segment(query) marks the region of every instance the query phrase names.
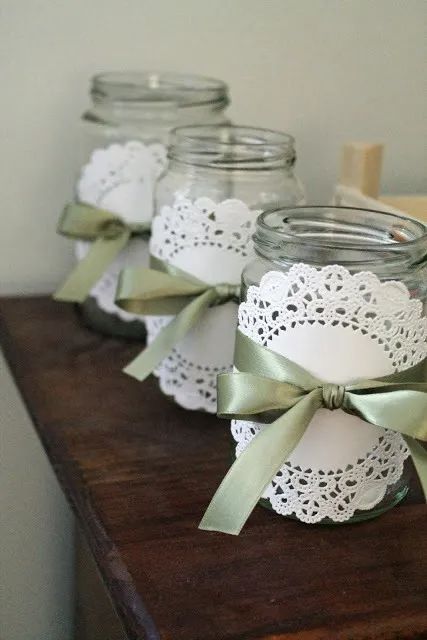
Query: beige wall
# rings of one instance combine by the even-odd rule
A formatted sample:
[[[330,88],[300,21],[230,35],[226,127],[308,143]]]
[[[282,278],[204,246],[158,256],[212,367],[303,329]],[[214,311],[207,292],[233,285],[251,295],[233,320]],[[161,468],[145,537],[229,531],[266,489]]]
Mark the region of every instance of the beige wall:
[[[299,172],[309,188],[310,200],[327,200],[336,175],[340,145],[347,139],[382,140],[387,146],[383,185],[385,191],[418,192],[425,190],[425,133],[426,93],[421,91],[425,69],[427,46],[423,40],[427,6],[424,0],[0,0],[0,63],[1,217],[0,292],[46,291],[55,286],[71,262],[71,246],[55,236],[54,225],[65,199],[70,195],[74,166],[75,126],[80,113],[87,104],[88,76],[100,70],[147,67],[204,73],[228,80],[233,95],[232,115],[235,121],[285,129],[296,135],[299,154]]]

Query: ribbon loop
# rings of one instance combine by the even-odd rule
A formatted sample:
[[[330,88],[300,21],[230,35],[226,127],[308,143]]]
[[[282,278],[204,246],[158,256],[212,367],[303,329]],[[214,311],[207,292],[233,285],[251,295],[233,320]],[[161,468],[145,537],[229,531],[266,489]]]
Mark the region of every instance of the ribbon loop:
[[[143,315],[175,315],[170,323],[163,328],[154,341],[125,368],[124,372],[140,381],[144,380],[199,321],[210,307],[225,303],[240,296],[240,285],[221,283],[217,285],[210,285],[199,280],[184,271],[157,258],[152,257],[150,262],[152,269],[138,269],[132,268],[124,270],[120,276],[116,296],[116,303],[124,310]]]
[[[235,298],[239,299],[240,293],[240,285],[235,285],[224,283],[222,283],[214,286],[217,297],[216,304],[221,304]]]
[[[317,410],[322,407],[334,410],[341,408],[348,413],[355,414],[374,425],[398,432],[403,436],[410,450],[422,488],[427,500],[427,451],[414,438],[427,442],[427,386],[425,361],[405,370],[378,379],[364,380],[344,386],[321,381],[292,361],[257,344],[237,331],[234,363],[240,371],[220,375],[218,379],[218,416],[247,420],[257,420],[266,422],[233,464],[214,496],[199,526],[202,529],[220,531],[237,535],[263,492],[300,441]],[[271,423],[271,411],[279,412],[280,416]]]
[[[325,408],[332,410],[340,409],[343,405],[346,391],[344,386],[330,383],[322,384],[322,398]]]
[[[114,219],[104,221],[100,223],[99,228],[99,235],[106,239],[114,239],[120,236],[126,230],[127,226],[124,221],[119,218],[112,218]]]
[[[53,299],[70,302],[83,302],[89,294],[92,288],[102,276],[109,265],[127,244],[132,234],[143,235],[149,228],[149,224],[131,224],[109,211],[101,209],[82,203],[72,203],[65,206],[59,221],[57,230],[60,234],[77,240],[92,241],[92,245],[86,255],[76,266],[65,282],[54,294]]]

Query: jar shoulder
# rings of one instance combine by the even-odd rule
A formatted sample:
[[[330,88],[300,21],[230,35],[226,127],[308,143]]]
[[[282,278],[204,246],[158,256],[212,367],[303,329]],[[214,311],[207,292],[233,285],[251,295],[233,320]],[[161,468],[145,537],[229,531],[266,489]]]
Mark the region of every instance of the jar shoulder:
[[[179,199],[185,198],[193,202],[199,198],[208,198],[217,203],[232,199],[240,200],[253,209],[261,211],[276,206],[293,206],[305,203],[305,189],[302,183],[294,173],[287,170],[279,170],[259,172],[237,172],[203,169],[191,166],[177,168],[169,166],[160,179],[156,188],[156,199],[157,209],[166,206],[172,206]]]

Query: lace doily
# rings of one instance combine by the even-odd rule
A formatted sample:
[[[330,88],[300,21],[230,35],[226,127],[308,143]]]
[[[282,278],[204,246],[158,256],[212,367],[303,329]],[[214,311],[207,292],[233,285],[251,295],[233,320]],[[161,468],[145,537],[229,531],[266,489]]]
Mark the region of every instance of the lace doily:
[[[160,389],[167,395],[174,397],[177,403],[189,410],[197,410],[202,409],[211,413],[216,413],[216,378],[218,374],[230,369],[232,365],[235,332],[237,325],[237,304],[231,302],[212,309],[207,312],[202,324],[195,327],[184,339],[161,363],[154,372],[159,379]],[[147,341],[149,345],[161,330],[171,321],[172,317],[146,316]]]
[[[242,259],[253,255],[251,238],[254,231],[254,224],[259,211],[253,211],[242,201],[235,199],[229,199],[217,204],[209,198],[201,197],[194,202],[182,196],[178,196],[173,207],[164,206],[159,215],[154,218],[152,225],[152,237],[150,247],[151,254],[157,257],[171,262],[181,256],[192,269],[200,269],[196,265],[197,259],[190,254],[188,261],[187,252],[202,248],[213,253],[220,258],[216,250],[227,251],[226,258],[227,267],[224,277],[228,277],[237,282],[240,280]],[[217,273],[212,274],[211,264],[204,271],[210,275],[210,283],[218,282]],[[233,254],[237,259],[232,259]]]
[[[83,202],[111,211],[120,215],[129,222],[150,222],[153,212],[153,189],[156,181],[166,166],[166,150],[163,144],[157,143],[147,145],[140,141],[132,140],[123,144],[115,143],[106,148],[96,149],[92,154],[87,164],[83,167],[76,187],[78,199]]]
[[[371,272],[362,272],[352,275],[344,267],[333,265],[318,270],[302,263],[292,267],[287,274],[271,271],[263,277],[259,287],[249,286],[246,301],[239,306],[239,329],[255,342],[292,359],[318,377],[339,384],[345,384],[354,379],[386,375],[409,367],[421,361],[427,354],[427,318],[422,317],[422,302],[411,298],[403,283],[392,281],[383,283]],[[265,492],[274,510],[284,515],[294,515],[302,521],[312,523],[328,518],[336,522],[348,520],[356,511],[371,509],[382,500],[388,488],[400,478],[405,460],[409,454],[403,439],[399,434],[377,427],[340,410],[332,411],[322,409],[317,412],[300,442]],[[231,429],[237,444],[236,455],[240,454],[264,425],[248,421],[233,421]]]
[[[161,143],[145,144],[140,141],[131,140],[123,144],[114,143],[106,148],[94,150],[88,163],[83,167],[76,189],[78,200],[113,212],[121,216],[129,222],[146,222],[151,220],[153,212],[153,194],[156,181],[166,166],[166,148]],[[106,312],[118,316],[124,321],[141,320],[140,316],[123,311],[114,304],[114,299],[118,273],[127,266],[148,265],[148,244],[146,240],[134,237],[129,244],[121,253],[91,291],[91,296],[97,300],[98,306]],[[76,242],[76,256],[80,261],[86,254],[90,245],[85,242]]]
[[[210,284],[221,282],[239,283],[243,268],[253,255],[252,236],[258,211],[252,210],[240,200],[230,199],[217,204],[208,198],[199,198],[193,202],[182,196],[178,196],[173,207],[165,206],[153,220],[150,253]],[[177,403],[189,409],[201,409],[214,413],[216,409],[216,378],[218,373],[230,369],[232,364],[238,304],[230,302],[208,310],[200,324],[193,329],[159,366],[155,371],[163,392],[174,397]],[[160,317],[146,316],[146,321],[148,343],[152,342],[159,332],[172,318],[165,316]]]

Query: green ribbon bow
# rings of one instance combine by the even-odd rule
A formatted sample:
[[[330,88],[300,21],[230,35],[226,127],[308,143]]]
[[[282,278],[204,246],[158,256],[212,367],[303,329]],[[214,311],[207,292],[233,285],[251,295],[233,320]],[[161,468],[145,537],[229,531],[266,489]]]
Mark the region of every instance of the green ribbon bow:
[[[124,372],[142,382],[170,352],[173,348],[200,320],[209,307],[221,304],[239,297],[240,293],[240,286],[227,284],[209,285],[197,279],[185,272],[161,260],[151,257],[152,269],[140,268],[131,268],[123,270],[119,279],[115,304],[128,312],[145,315],[175,315],[174,319],[164,328],[152,343],[125,368]]]
[[[72,203],[65,207],[59,221],[57,231],[62,235],[75,239],[93,241],[92,245],[84,259],[80,261],[61,287],[56,291],[53,297],[57,300],[71,302],[83,302],[87,297],[91,289],[101,277],[109,265],[127,244],[131,235],[141,235],[147,233],[150,228],[150,224],[130,224],[115,214],[86,204]]]
[[[266,488],[300,441],[316,411],[322,407],[334,410],[341,408],[346,412],[357,415],[370,423],[402,434],[410,450],[424,493],[427,499],[427,452],[415,439],[427,441],[427,405],[426,358],[419,364],[404,371],[376,379],[359,381],[345,386],[323,382],[292,361],[257,344],[238,331],[236,339],[235,365],[239,372],[218,375],[218,415],[221,417],[262,420],[272,416],[271,412],[279,412],[280,416],[261,430],[236,460],[221,483],[201,521],[199,528],[238,535],[247,519]]]

